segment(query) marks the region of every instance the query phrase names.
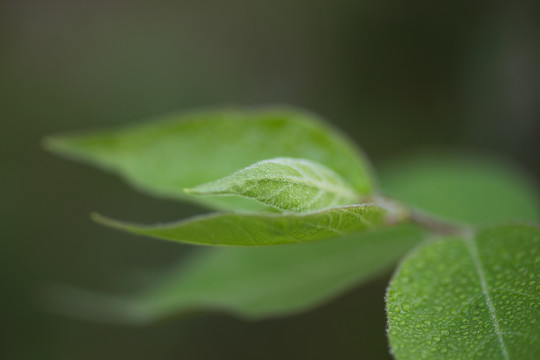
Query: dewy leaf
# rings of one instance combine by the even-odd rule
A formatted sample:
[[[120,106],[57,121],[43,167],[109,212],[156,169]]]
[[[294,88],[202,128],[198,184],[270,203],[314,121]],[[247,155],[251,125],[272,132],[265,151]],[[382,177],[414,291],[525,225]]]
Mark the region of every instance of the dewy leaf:
[[[50,137],[44,142],[47,148],[61,155],[93,164],[118,174],[139,189],[159,196],[197,201],[211,207],[224,210],[242,209],[247,210],[265,208],[256,201],[235,197],[212,196],[199,197],[184,193],[184,188],[189,188],[225,177],[258,161],[279,157],[303,158],[320,163],[336,172],[358,193],[367,194],[373,191],[374,187],[369,165],[362,153],[342,134],[315,116],[306,112],[285,108],[268,108],[256,110],[220,110],[167,116],[147,123],[108,130],[64,136]]]
[[[173,269],[156,284],[133,295],[114,297],[72,289],[58,293],[51,302],[58,312],[95,321],[137,323],[146,323],[188,312],[209,310],[226,312],[253,319],[287,315],[308,310],[341,294],[351,288],[387,269],[422,238],[420,232],[416,227],[400,225],[400,226],[323,241],[266,248],[227,248],[199,249],[192,258]]]
[[[360,202],[359,196],[338,174],[324,166],[309,160],[286,158],[278,158],[262,161],[222,179],[185,190],[192,194],[238,195],[254,199],[262,203],[286,212],[301,212],[351,204]]]
[[[473,224],[488,224],[503,220],[527,220],[535,222],[540,221],[540,199],[536,186],[524,172],[516,166],[497,158],[464,153],[432,153],[408,157],[395,162],[395,165],[388,166],[380,171],[383,190],[389,195],[398,199],[404,203],[419,208],[450,220]]]
[[[337,237],[355,232],[359,232],[374,228],[384,224],[386,211],[374,205],[365,204],[344,207],[340,207],[304,214],[286,215],[267,213],[219,213],[195,217],[175,223],[152,226],[146,226],[121,222],[105,218],[99,215],[93,215],[94,220],[105,225],[132,233],[171,241],[201,245],[218,245],[259,246],[298,243]]]
[[[536,359],[540,353],[540,228],[535,226],[517,225],[507,225],[484,229],[471,238],[451,238],[431,243],[419,249],[402,264],[390,285],[387,296],[388,328],[390,343],[397,360],[416,359],[454,359],[481,360]]]

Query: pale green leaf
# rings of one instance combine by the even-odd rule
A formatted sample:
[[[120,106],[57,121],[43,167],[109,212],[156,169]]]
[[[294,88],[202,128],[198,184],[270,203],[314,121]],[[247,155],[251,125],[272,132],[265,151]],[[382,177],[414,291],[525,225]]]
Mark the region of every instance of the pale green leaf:
[[[360,202],[360,197],[338,174],[324,166],[309,160],[288,158],[277,158],[262,161],[217,181],[201,185],[191,189],[185,189],[189,193],[203,195],[213,194],[218,195],[236,195],[254,199],[264,204],[286,212],[302,212],[316,210],[343,205],[348,205]]]
[[[317,162],[335,171],[360,194],[369,194],[374,188],[370,167],[362,153],[342,134],[312,114],[288,108],[265,108],[257,110],[221,110],[172,115],[142,124],[127,126],[115,129],[47,138],[44,144],[47,148],[59,154],[96,165],[120,175],[137,188],[155,195],[197,201],[217,209],[260,209],[265,208],[256,201],[235,197],[198,197],[184,193],[184,188],[189,188],[225,177],[258,161],[279,157],[303,158]]]
[[[503,220],[527,220],[536,222],[540,220],[540,198],[537,191],[538,187],[519,167],[498,158],[467,153],[438,153],[433,151],[428,154],[412,156],[396,160],[394,164],[380,170],[382,187],[387,194],[396,198],[408,205],[413,206],[451,220],[465,223],[478,224],[494,223]]]
[[[370,232],[342,237],[325,241],[261,248],[252,247],[201,249],[193,254],[192,258],[173,269],[156,284],[141,291],[136,295],[127,295],[115,297],[78,290],[61,288],[51,300],[51,304],[57,312],[96,321],[138,323],[145,323],[186,312],[212,310],[232,313],[247,318],[264,318],[272,316],[283,316],[308,310],[330,300],[387,269],[407,251],[417,243],[421,237],[417,228],[402,225],[398,227],[380,229]]]
[[[540,227],[524,225],[507,225],[488,228],[469,238],[450,238],[428,244],[414,253],[401,265],[388,290],[387,305],[390,343],[397,360],[415,359],[491,360],[504,359],[537,359],[540,349]]]
[[[258,246],[275,245],[304,242],[338,237],[355,232],[359,232],[378,227],[384,224],[386,212],[376,205],[365,204],[359,205],[340,207],[304,214],[242,213],[218,213],[195,217],[175,223],[151,226],[132,224],[108,219],[98,215],[93,215],[94,220],[108,226],[132,233],[176,242],[203,245],[215,245]]]

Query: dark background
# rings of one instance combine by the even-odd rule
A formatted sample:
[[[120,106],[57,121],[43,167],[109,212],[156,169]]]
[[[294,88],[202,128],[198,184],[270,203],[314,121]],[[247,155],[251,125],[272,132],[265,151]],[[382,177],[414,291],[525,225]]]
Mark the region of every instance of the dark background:
[[[170,111],[220,105],[259,105],[280,103],[305,107],[329,119],[361,144],[377,165],[414,148],[432,146],[467,148],[493,152],[512,158],[540,178],[540,6],[533,1],[400,1],[236,0],[126,1],[11,0],[0,2],[1,246],[0,359],[389,359],[385,335],[384,290],[389,274],[311,313],[250,324],[226,315],[211,314],[171,320],[140,328],[94,324],[53,316],[40,307],[42,288],[49,283],[64,283],[97,290],[115,291],[132,287],[141,279],[132,273],[155,272],[190,251],[186,247],[125,235],[90,223],[88,213],[94,209],[114,217],[150,222],[179,219],[204,210],[192,206],[150,198],[132,191],[116,177],[53,157],[40,149],[40,138],[55,132],[119,124]]]

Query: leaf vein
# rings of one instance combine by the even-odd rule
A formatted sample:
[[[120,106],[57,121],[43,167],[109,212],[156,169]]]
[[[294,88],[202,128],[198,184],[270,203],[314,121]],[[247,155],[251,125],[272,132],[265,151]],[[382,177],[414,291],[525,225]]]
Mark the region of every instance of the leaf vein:
[[[504,343],[503,333],[500,328],[497,316],[496,310],[491,299],[488,286],[482,264],[479,256],[478,251],[477,245],[475,239],[471,237],[464,240],[465,243],[469,252],[480,281],[482,292],[484,296],[486,304],[488,308],[498,342],[504,359],[509,360],[510,358],[505,342]]]

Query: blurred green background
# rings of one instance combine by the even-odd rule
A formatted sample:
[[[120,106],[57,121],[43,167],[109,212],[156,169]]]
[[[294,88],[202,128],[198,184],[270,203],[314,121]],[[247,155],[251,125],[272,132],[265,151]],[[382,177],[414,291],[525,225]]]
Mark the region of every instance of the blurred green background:
[[[113,291],[130,289],[191,251],[188,247],[121,234],[91,223],[87,215],[94,209],[113,217],[144,222],[174,220],[205,211],[194,206],[154,199],[132,191],[116,177],[54,157],[40,149],[40,138],[51,133],[119,124],[171,111],[221,105],[289,104],[311,109],[343,129],[367,151],[377,166],[405,152],[426,146],[469,148],[501,154],[527,168],[536,178],[540,178],[540,4],[534,1],[403,1],[233,0],[129,1],[5,0],[0,3],[0,91],[2,224],[0,274],[1,284],[0,359],[389,359],[385,336],[384,291],[390,273],[317,310],[285,319],[246,322],[218,313],[169,320],[148,327],[136,328],[89,323],[55,316],[43,310],[39,300],[45,283],[63,283],[96,290]]]

